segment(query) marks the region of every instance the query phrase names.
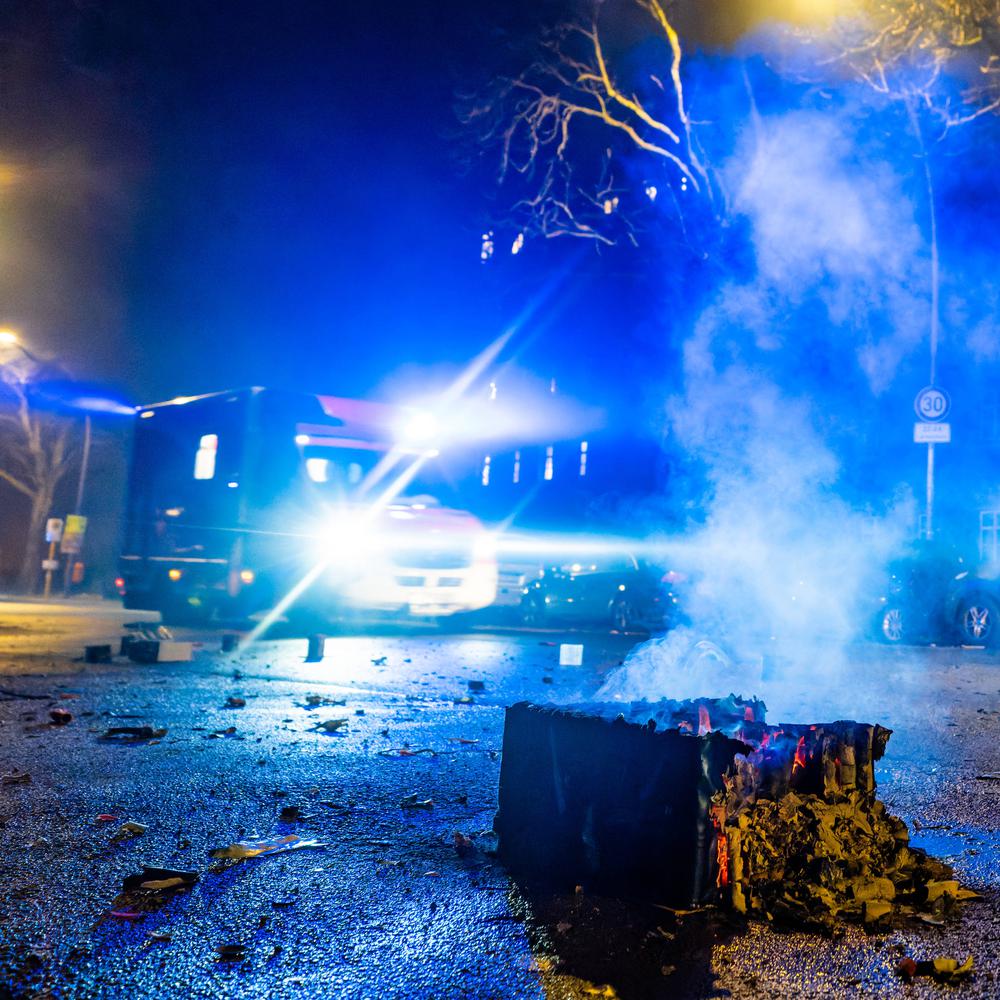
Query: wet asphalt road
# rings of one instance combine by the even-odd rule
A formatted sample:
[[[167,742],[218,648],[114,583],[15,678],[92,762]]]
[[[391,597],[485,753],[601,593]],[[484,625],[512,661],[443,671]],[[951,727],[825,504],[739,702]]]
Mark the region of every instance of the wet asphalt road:
[[[907,926],[873,938],[854,930],[838,941],[756,925],[744,929],[715,911],[681,917],[657,908],[586,896],[539,897],[511,883],[490,855],[504,705],[520,699],[561,702],[587,699],[640,637],[590,633],[571,638],[587,646],[583,668],[558,667],[558,633],[383,631],[330,638],[321,664],[305,664],[303,639],[268,639],[247,652],[222,654],[213,633],[191,634],[205,644],[191,664],[86,666],[73,660],[85,641],[116,640],[128,615],[110,605],[46,609],[0,602],[0,772],[27,771],[32,782],[0,787],[0,997],[182,997],[743,997],[1000,995],[1000,809],[1000,711],[1000,660],[982,651],[951,649],[894,650],[859,645],[822,703],[827,720],[852,714],[896,729],[879,772],[881,796],[914,828],[914,842],[952,860],[964,882],[985,896],[949,927]],[[122,880],[145,863],[200,871],[196,887],[137,923],[107,917]],[[326,843],[326,848],[251,860],[214,873],[208,851],[233,840],[294,833]],[[893,971],[903,953],[919,957],[974,955],[977,976],[957,990],[921,981],[906,988]],[[114,746],[96,738],[108,725],[148,725],[168,728],[157,743]],[[785,678],[760,692],[785,717],[795,710],[816,712]],[[124,819],[146,824],[146,833],[115,846],[111,834]],[[70,709],[75,719],[64,728],[46,725],[51,707]],[[219,961],[217,948],[230,943],[246,947],[243,961]],[[471,838],[477,849],[464,859],[453,848],[456,831]],[[297,805],[306,819],[283,823],[280,810]],[[402,799],[434,800],[432,809],[402,809]],[[348,721],[331,735],[316,726],[334,718]],[[245,698],[245,708],[225,708],[229,697]],[[307,695],[318,695],[332,704],[308,706]],[[149,933],[166,931],[171,941],[152,941]]]

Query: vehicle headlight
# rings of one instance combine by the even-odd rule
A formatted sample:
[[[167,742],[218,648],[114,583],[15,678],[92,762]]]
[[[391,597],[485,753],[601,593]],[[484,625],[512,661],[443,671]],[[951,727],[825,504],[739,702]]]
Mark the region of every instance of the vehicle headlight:
[[[383,535],[369,517],[360,515],[338,515],[320,532],[316,540],[318,544],[319,556],[326,562],[337,565],[341,565],[357,561],[370,555],[381,546]]]

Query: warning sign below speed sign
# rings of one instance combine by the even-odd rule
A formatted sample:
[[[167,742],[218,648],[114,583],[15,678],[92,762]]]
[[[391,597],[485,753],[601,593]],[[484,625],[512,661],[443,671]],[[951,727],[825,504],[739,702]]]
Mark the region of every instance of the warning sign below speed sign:
[[[950,398],[944,390],[933,386],[929,386],[922,389],[917,395],[914,402],[914,408],[917,415],[922,421],[937,422],[945,419],[950,411]]]

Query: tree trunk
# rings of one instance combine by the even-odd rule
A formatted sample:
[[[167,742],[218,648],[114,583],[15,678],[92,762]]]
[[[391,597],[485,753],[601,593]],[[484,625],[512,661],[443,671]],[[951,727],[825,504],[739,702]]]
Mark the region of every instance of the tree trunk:
[[[19,590],[26,595],[36,593],[40,572],[44,541],[45,523],[50,514],[53,500],[53,488],[46,488],[33,495],[23,561],[19,577]]]

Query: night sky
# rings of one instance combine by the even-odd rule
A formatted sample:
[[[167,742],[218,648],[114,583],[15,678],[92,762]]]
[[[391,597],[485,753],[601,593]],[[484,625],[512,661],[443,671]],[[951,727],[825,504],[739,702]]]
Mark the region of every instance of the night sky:
[[[286,385],[349,394],[371,391],[403,364],[457,363],[474,354],[513,320],[525,298],[548,280],[535,263],[500,278],[479,262],[480,235],[488,207],[482,167],[469,170],[452,106],[457,88],[480,78],[502,26],[530,16],[509,4],[501,14],[454,0],[427,4],[242,3],[28,2],[5,5],[0,66],[0,112],[7,127],[0,157],[3,322],[16,327],[35,351],[57,357],[78,377],[106,382],[132,402],[248,384]],[[572,352],[554,345],[542,366],[572,370]],[[559,307],[562,323],[572,321],[573,288],[563,287]],[[580,322],[597,322],[592,307],[579,310],[573,340],[579,343]]]

